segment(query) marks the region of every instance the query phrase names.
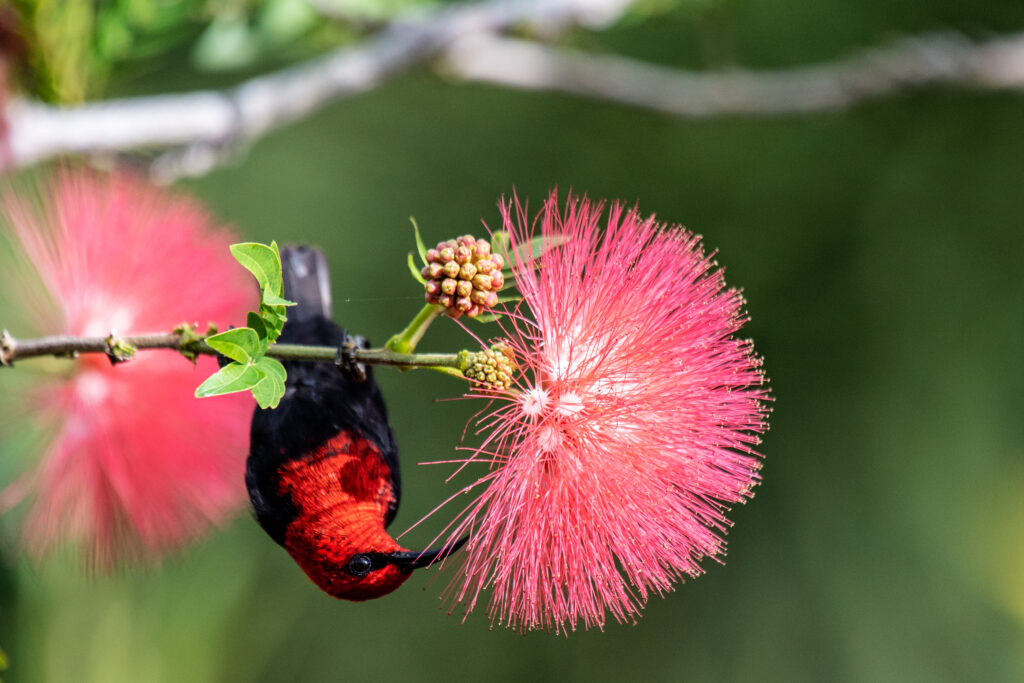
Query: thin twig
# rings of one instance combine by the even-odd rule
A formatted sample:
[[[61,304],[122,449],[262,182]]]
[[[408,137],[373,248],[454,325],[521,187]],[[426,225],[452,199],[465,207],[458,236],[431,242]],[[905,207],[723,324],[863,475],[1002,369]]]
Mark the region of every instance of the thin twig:
[[[725,72],[702,73],[670,68],[613,55],[597,55],[520,40],[480,34],[463,37],[446,52],[444,66],[453,77],[522,89],[562,92],[685,117],[709,117],[727,115],[787,115],[844,109],[865,101],[928,88],[956,88],[968,90],[1024,90],[1024,33],[1020,33],[975,44],[958,34],[938,34],[900,40],[889,48],[875,48],[845,59],[789,69],[755,71],[738,69]]]

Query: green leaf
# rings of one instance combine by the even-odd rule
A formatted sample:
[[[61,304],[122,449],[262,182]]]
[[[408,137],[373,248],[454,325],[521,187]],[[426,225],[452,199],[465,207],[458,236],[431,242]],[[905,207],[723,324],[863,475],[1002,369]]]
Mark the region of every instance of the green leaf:
[[[259,53],[259,38],[248,24],[247,17],[241,16],[216,16],[200,35],[193,51],[195,61],[202,69],[214,71],[247,67],[256,59]]]
[[[427,249],[424,243],[415,218],[410,216],[410,221],[412,224],[414,231],[417,250],[422,261],[423,265],[427,265],[427,259],[426,257]]]
[[[502,271],[505,281],[499,292],[515,287],[515,267],[520,264],[530,269],[535,269],[539,267],[538,259],[546,251],[565,242],[565,237],[558,236],[550,239],[542,236],[532,239],[525,247],[521,245],[517,250],[511,250],[510,241],[506,232],[499,232],[492,235],[492,251],[500,254],[504,257],[506,264]]]
[[[267,308],[261,306],[260,313],[267,332],[267,341],[270,343],[274,342],[279,336],[286,321],[285,308],[280,306],[279,307]]]
[[[268,340],[268,333],[263,320],[257,312],[249,312],[247,315],[247,326],[255,331],[261,343],[262,348],[265,350]]]
[[[285,382],[287,374],[283,365],[275,359],[264,356],[255,363],[255,368],[264,373],[265,379],[252,388],[253,395],[262,409],[277,407],[285,391]]]
[[[262,300],[262,304],[269,307],[288,307],[297,305],[296,303],[283,298],[267,289],[263,291]]]
[[[287,371],[281,362],[274,358],[264,356],[255,363],[257,368],[264,372],[270,377],[275,378],[283,385],[287,377]]]
[[[259,284],[262,293],[268,291],[279,296],[283,294],[283,282],[281,272],[281,263],[276,241],[269,246],[264,244],[251,242],[231,245],[230,251],[239,263],[253,274]]]
[[[197,398],[250,390],[261,408],[277,407],[285,391],[286,371],[281,363],[265,356],[269,345],[278,338],[286,320],[286,308],[296,304],[283,298],[282,264],[276,241],[268,245],[257,243],[239,243],[231,246],[231,251],[237,261],[253,274],[260,286],[260,304],[258,312],[250,312],[247,317],[248,327],[230,330],[205,339],[211,347],[234,361],[207,379],[195,390]]]
[[[539,258],[546,250],[564,242],[564,237],[557,237],[548,243],[548,239],[542,236],[534,237],[530,242],[528,250],[519,249],[520,254],[526,253],[530,255],[526,259],[532,262]],[[515,255],[513,255],[513,262],[515,262]]]
[[[505,260],[507,265],[504,270],[507,274],[511,274],[513,266],[522,260],[532,268],[536,268],[537,264],[533,263],[547,250],[563,243],[566,239],[560,236],[552,238],[541,236],[535,237],[526,245],[519,245],[514,251],[511,247],[511,241],[507,233],[502,231],[492,234],[492,250],[500,254]],[[520,260],[520,256],[526,257]]]
[[[463,372],[455,368],[443,366],[423,366],[422,369],[427,369],[450,375],[460,379],[465,379]]]
[[[412,275],[421,285],[425,285],[426,281],[421,274],[421,269],[417,267],[415,261],[413,253],[409,252],[407,261],[409,270]]]
[[[256,386],[266,378],[266,374],[254,366],[249,364],[231,363],[221,369],[216,373],[205,380],[195,391],[195,396],[199,398],[234,393],[251,389]]]
[[[260,286],[260,305],[258,314],[263,323],[263,331],[250,321],[251,326],[265,345],[274,342],[279,335],[286,319],[286,307],[296,304],[283,298],[283,282],[280,255],[276,242],[269,245],[258,243],[239,243],[231,246],[231,251],[237,261],[253,274]]]
[[[508,255],[510,239],[507,231],[502,230],[492,233],[490,241],[493,253],[498,253],[505,258]]]
[[[225,356],[241,363],[248,363],[265,353],[265,343],[261,343],[260,337],[257,331],[248,327],[232,329],[212,336],[206,339],[207,344]]]

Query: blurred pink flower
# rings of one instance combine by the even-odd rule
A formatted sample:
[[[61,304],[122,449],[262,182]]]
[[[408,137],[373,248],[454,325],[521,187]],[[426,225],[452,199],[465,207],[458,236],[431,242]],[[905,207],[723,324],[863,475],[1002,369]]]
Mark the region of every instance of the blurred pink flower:
[[[489,461],[491,471],[473,486],[487,486],[454,524],[452,538],[471,532],[464,563],[444,593],[453,605],[472,611],[483,589],[491,587],[490,619],[521,630],[552,627],[557,631],[604,626],[607,611],[618,621],[634,621],[649,595],[669,591],[675,581],[701,574],[700,560],[724,554],[727,506],[747,500],[759,479],[758,435],[767,429],[767,383],[750,341],[734,338],[746,320],[740,291],[725,288],[722,272],[701,247],[699,237],[679,227],[667,228],[613,203],[603,236],[599,223],[604,204],[570,198],[562,215],[553,193],[533,224],[522,206],[502,206],[504,227],[513,237],[515,280],[524,300],[502,326],[520,369],[517,384],[508,391],[482,392],[496,402],[479,421],[487,437],[467,462]],[[548,248],[533,269],[527,252],[537,224]]]
[[[7,509],[27,496],[35,498],[25,520],[24,534],[27,548],[37,557],[62,540],[78,541],[93,564],[106,568],[123,560],[153,560],[185,543],[240,508],[246,496],[242,482],[252,401],[244,393],[199,401],[192,396],[196,386],[217,368],[212,358],[200,358],[196,368],[174,351],[146,351],[115,367],[101,354],[77,358],[72,371],[58,383],[41,379],[30,403],[38,416],[53,418],[53,438],[38,464],[0,494],[0,509]],[[235,238],[192,199],[167,193],[129,175],[62,170],[45,185],[19,193],[8,191],[0,204],[5,232],[22,248],[39,281],[33,292],[23,280],[17,283],[41,332],[104,336],[114,331],[122,334],[167,332],[182,322],[241,324],[255,291],[227,248]]]

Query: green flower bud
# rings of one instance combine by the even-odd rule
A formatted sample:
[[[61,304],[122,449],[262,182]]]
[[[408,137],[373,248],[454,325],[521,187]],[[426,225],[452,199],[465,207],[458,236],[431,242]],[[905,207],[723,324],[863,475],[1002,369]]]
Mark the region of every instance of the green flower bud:
[[[472,381],[475,387],[486,390],[508,390],[512,385],[516,367],[513,355],[510,349],[503,344],[496,344],[486,351],[473,352],[465,351],[460,353],[460,365],[465,376]]]

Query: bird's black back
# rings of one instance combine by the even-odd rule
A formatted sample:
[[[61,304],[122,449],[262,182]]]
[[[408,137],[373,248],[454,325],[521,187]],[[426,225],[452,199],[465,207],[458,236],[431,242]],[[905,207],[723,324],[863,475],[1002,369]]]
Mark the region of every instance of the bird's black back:
[[[386,524],[390,524],[397,511],[400,493],[398,452],[382,395],[373,378],[372,369],[367,367],[365,382],[352,381],[333,363],[286,362],[287,379],[285,395],[276,409],[255,409],[251,425],[250,452],[247,462],[246,482],[257,519],[266,532],[279,544],[283,544],[286,528],[297,513],[289,498],[278,494],[279,467],[289,462],[303,459],[345,429],[369,440],[379,449],[391,471],[395,501],[388,511]],[[288,320],[278,341],[284,343],[313,344],[338,347],[345,339],[344,333],[331,319],[329,278],[325,259],[320,251],[309,247],[284,247],[281,251],[285,298],[298,304],[288,309]]]

